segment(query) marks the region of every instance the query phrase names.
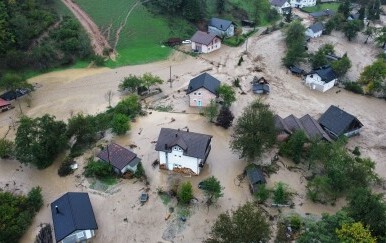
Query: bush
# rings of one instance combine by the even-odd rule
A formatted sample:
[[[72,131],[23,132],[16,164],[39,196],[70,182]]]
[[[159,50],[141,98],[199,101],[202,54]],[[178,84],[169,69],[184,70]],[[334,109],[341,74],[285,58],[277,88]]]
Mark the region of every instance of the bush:
[[[41,194],[42,189],[40,188],[42,187],[35,187],[31,189],[31,190],[28,194],[28,202],[30,209],[31,209],[35,212],[39,211],[39,210],[43,205],[43,198]]]
[[[221,126],[226,129],[227,129],[231,126],[234,119],[234,116],[231,111],[227,107],[223,107],[220,111],[220,112],[217,118],[217,124]]]
[[[141,162],[139,162],[137,166],[137,169],[135,173],[134,174],[135,177],[137,178],[146,177],[145,172],[143,166]]]
[[[241,56],[238,62],[238,66],[240,66],[243,61],[244,61],[242,56]]]
[[[140,105],[138,96],[134,95],[132,95],[122,100],[116,105],[114,109],[113,109],[115,114],[120,113],[128,116],[131,118],[133,118],[138,115],[141,111],[141,105]]]
[[[94,61],[95,66],[101,67],[105,65],[105,58],[102,56],[98,55],[94,55],[92,58],[93,63]]]
[[[87,177],[95,177],[99,179],[107,178],[108,177],[112,175],[113,175],[113,169],[112,165],[102,161],[95,161],[92,159],[90,159],[88,163],[85,167],[84,175]]]
[[[300,130],[292,134],[289,140],[281,145],[280,148],[279,153],[288,157],[292,159],[295,163],[299,163],[300,162],[303,150],[304,143],[306,142],[307,138],[304,132]]]
[[[364,92],[362,87],[359,83],[355,82],[345,82],[344,85],[345,85],[345,89],[355,93],[358,94],[364,94]]]
[[[73,163],[73,161],[69,158],[71,157],[67,157],[62,163],[58,170],[58,175],[62,177],[72,174],[74,171],[71,167],[71,166]]]
[[[113,118],[111,126],[112,126],[112,131],[118,135],[122,135],[126,133],[129,129],[130,128],[129,121],[129,117],[123,114],[115,114]]]
[[[257,187],[257,193],[256,191],[255,196],[259,203],[263,203],[268,199],[270,195],[270,191],[267,189],[265,184],[259,184]]]
[[[296,215],[292,215],[289,219],[289,222],[291,226],[292,229],[296,231],[300,230],[302,225],[303,224],[302,219],[299,215],[295,214]]]
[[[356,146],[353,151],[352,153],[357,156],[360,156],[361,154],[361,153],[358,146]]]
[[[240,88],[241,86],[240,87],[240,82],[239,78],[236,78],[233,82],[233,86],[236,87]]]
[[[178,194],[178,200],[184,204],[189,204],[191,200],[192,198],[193,200],[193,192],[192,185],[189,181],[181,184],[177,196]]]
[[[14,144],[13,142],[8,140],[4,138],[3,138],[1,139],[0,140],[0,158],[4,159],[7,158],[12,157],[14,153]]]
[[[290,194],[288,190],[288,185],[283,183],[284,182],[280,182],[275,185],[275,186],[273,194],[274,194],[274,199],[273,197],[274,203],[279,204],[284,204],[288,203],[288,202],[290,198]]]

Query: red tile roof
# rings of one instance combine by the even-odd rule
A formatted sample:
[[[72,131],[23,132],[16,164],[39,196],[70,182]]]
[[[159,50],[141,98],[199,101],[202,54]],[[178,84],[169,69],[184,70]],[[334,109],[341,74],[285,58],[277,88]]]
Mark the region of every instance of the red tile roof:
[[[0,98],[0,107],[5,107],[10,105],[11,103],[8,101],[4,100]]]

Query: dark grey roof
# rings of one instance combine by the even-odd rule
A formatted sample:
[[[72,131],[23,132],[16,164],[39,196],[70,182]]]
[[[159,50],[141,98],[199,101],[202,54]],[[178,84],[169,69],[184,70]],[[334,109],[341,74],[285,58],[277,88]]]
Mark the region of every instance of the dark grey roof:
[[[188,94],[199,89],[200,88],[204,88],[211,92],[212,93],[217,95],[217,91],[220,85],[220,81],[215,78],[209,74],[207,73],[203,73],[198,76],[190,80],[187,93]]]
[[[98,229],[90,199],[87,193],[79,192],[68,192],[61,197],[54,201],[51,205],[51,209],[56,241],[58,242],[74,232],[78,230],[86,230],[90,229],[93,230]],[[55,207],[56,205],[58,208],[58,213]]]
[[[268,84],[254,83],[253,85],[252,83],[252,88],[253,92],[256,92],[254,93],[261,91],[263,91],[265,93],[269,93],[270,91],[270,86]]]
[[[335,73],[331,67],[327,66],[328,67],[324,67],[314,70],[308,74],[317,74],[321,77],[322,81],[326,82],[327,83],[337,78]]]
[[[274,117],[275,127],[277,131],[281,132],[283,131],[289,134],[291,134],[292,133],[290,129],[288,128],[286,123],[284,121],[279,115],[275,115]]]
[[[296,66],[292,66],[289,68],[292,73],[299,74],[303,74],[304,72],[304,70]]]
[[[205,159],[208,145],[209,146],[212,136],[208,135],[190,132],[173,129],[167,128],[161,128],[161,130],[156,145],[155,150],[158,151],[170,152],[173,146],[177,145],[181,147],[184,151],[184,155],[196,158]]]
[[[323,129],[317,121],[308,114],[305,115],[299,119],[304,129],[305,130],[303,130],[309,139],[315,139],[319,140],[320,139],[324,139],[328,141],[332,141],[330,137],[328,135]]]
[[[289,115],[289,116],[283,119],[288,128],[291,132],[294,132],[298,130],[304,130],[301,123],[299,119],[293,115]]]
[[[137,160],[137,155],[129,150],[117,144],[113,143],[109,145],[98,154],[97,157],[104,161],[109,163],[116,168],[120,170],[121,170],[128,165],[132,167],[136,166],[140,160]]]
[[[362,127],[363,125],[357,118],[343,110],[333,105],[331,105],[327,110],[321,117],[319,120],[320,125],[324,128],[334,133],[334,135],[338,136],[338,137],[352,130],[354,130]]]
[[[324,27],[322,23],[320,22],[318,22],[314,24],[310,26],[309,25],[309,29],[310,29],[315,33],[320,32],[318,31],[323,31]]]
[[[265,183],[266,181],[264,175],[260,169],[255,166],[251,166],[251,167],[246,169],[248,178],[249,180],[252,185],[259,183]]]
[[[209,45],[213,40],[213,39],[217,37],[215,34],[203,32],[202,31],[198,31],[192,36],[191,41],[193,42],[205,45]]]
[[[222,31],[225,31],[229,28],[232,23],[232,21],[231,21],[217,18],[213,18],[209,21],[208,25],[211,26],[212,26]]]
[[[271,5],[278,6],[276,7],[281,7],[289,0],[270,0]]]
[[[327,16],[331,16],[335,14],[335,11],[327,9],[327,10],[320,11],[311,13],[309,14],[313,17],[317,17],[315,18],[320,17]]]

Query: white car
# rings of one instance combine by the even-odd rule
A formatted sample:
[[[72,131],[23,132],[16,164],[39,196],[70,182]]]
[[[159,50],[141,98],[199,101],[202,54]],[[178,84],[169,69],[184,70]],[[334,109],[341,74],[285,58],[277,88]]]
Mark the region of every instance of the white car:
[[[191,44],[191,40],[185,40],[181,42],[183,43],[181,44]]]

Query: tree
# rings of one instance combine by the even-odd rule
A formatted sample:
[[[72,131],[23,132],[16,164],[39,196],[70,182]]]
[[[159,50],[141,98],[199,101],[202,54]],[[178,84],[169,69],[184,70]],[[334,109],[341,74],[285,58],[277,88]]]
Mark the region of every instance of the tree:
[[[273,112],[269,109],[268,105],[263,104],[259,99],[245,108],[242,114],[237,121],[235,126],[233,135],[231,137],[231,141],[230,146],[233,151],[239,153],[240,157],[252,161],[259,158],[264,151],[265,150],[271,148],[275,144],[276,138],[276,131],[274,123],[274,117]]]
[[[367,26],[366,30],[364,32],[365,35],[367,36],[365,41],[364,44],[367,44],[370,37],[373,37],[376,33],[377,29],[376,28],[371,26]]]
[[[139,99],[137,95],[132,95],[122,100],[115,106],[114,111],[116,113],[120,113],[128,116],[131,118],[133,118],[138,115],[141,111],[141,104],[139,103]]]
[[[311,58],[312,67],[315,68],[313,69],[319,68],[327,64],[328,64],[328,60],[327,60],[325,52],[323,50],[319,49]]]
[[[376,61],[371,65],[365,67],[363,72],[360,75],[359,81],[360,83],[368,85],[368,89],[370,93],[371,92],[375,90],[379,90],[386,77],[386,63],[383,59],[379,59]]]
[[[288,24],[289,23],[292,21],[292,8],[290,8],[285,15],[285,20]]]
[[[192,184],[188,181],[186,182],[181,184],[177,195],[180,202],[181,202],[184,204],[189,204],[190,202],[193,198],[193,193]]]
[[[207,204],[208,206],[216,202],[219,198],[223,196],[223,188],[220,183],[218,179],[213,176],[212,176],[207,179],[203,181],[204,186],[205,185],[203,189],[207,200]]]
[[[378,238],[386,238],[386,204],[383,200],[383,194],[373,194],[370,189],[366,188],[362,188],[358,187],[351,192],[348,197],[348,204],[346,210],[349,216],[353,218],[356,222],[361,222],[365,225],[368,226],[373,235]]]
[[[289,25],[285,32],[285,39],[287,47],[287,52],[283,60],[284,65],[288,67],[297,64],[303,60],[305,56],[306,51],[305,48],[305,27],[299,22],[301,21],[294,21],[289,24]]]
[[[273,199],[274,203],[279,204],[287,204],[290,198],[290,194],[288,189],[288,185],[287,185],[282,182],[278,182],[275,186],[273,194]]]
[[[336,230],[337,235],[341,242],[350,243],[354,243],[358,242],[365,243],[376,243],[376,238],[374,238],[368,228],[365,228],[361,222],[355,222],[357,223],[348,224],[344,224],[343,223],[342,228]]]
[[[84,175],[87,177],[94,177],[98,179],[102,179],[110,177],[110,176],[114,174],[112,165],[108,163],[100,161],[94,161],[93,159],[89,159],[89,160],[86,166],[85,165]]]
[[[356,37],[358,32],[362,29],[363,25],[362,21],[358,20],[353,20],[345,23],[343,27],[343,31],[345,35],[348,39],[350,41]]]
[[[8,158],[13,156],[14,152],[14,144],[13,142],[8,140],[4,138],[3,138],[1,139],[0,140],[0,158],[3,159]]]
[[[386,27],[383,27],[378,35],[375,40],[380,46],[384,47],[386,43]]]
[[[46,114],[42,117],[33,119],[26,117],[22,117],[16,135],[15,143],[16,147],[16,158],[25,163],[30,163],[36,165],[38,169],[43,169],[52,164],[57,155],[67,147],[68,138],[66,136],[66,124],[61,121],[55,121],[55,117]]]
[[[215,243],[238,242],[267,242],[270,238],[271,233],[270,226],[261,210],[251,203],[249,202],[242,206],[241,206],[234,211],[224,213],[219,215],[216,221],[212,227],[210,234],[210,238],[204,241],[206,243]]]
[[[301,159],[304,144],[307,140],[307,136],[306,135],[302,130],[299,130],[292,134],[289,140],[281,145],[280,148],[279,153],[280,153],[292,159],[295,163],[299,163]]]
[[[70,138],[74,136],[76,140],[76,143],[80,145],[86,145],[90,144],[95,141],[96,137],[96,134],[98,131],[94,117],[90,115],[85,115],[81,113],[73,117],[72,117],[68,120],[67,137]]]
[[[225,0],[216,0],[216,3],[217,11],[220,15],[221,14],[224,12],[225,8]]]
[[[331,64],[332,69],[334,70],[338,77],[343,77],[351,67],[351,62],[347,55],[347,53],[346,52],[340,60],[333,61]]]
[[[119,114],[119,113],[114,115],[111,126],[112,126],[112,131],[118,135],[122,135],[126,133],[130,128],[129,121],[129,117],[123,114]]]
[[[218,90],[219,97],[222,98],[223,102],[223,105],[226,107],[230,107],[233,102],[236,101],[235,91],[233,90],[232,86],[225,84],[221,84]]]
[[[349,17],[350,13],[350,4],[351,6],[350,0],[344,0],[342,4],[339,5],[338,12],[342,14],[343,14],[343,16],[347,19]]]
[[[213,99],[212,98],[208,106],[204,108],[204,115],[208,118],[209,122],[213,122],[214,118],[217,116],[218,112],[217,104],[215,100]]]
[[[32,89],[33,87],[32,85],[27,82],[24,78],[17,74],[11,73],[6,73],[1,80],[0,84],[0,88],[3,88],[10,91],[15,91],[18,89],[24,88],[28,88]]]
[[[368,19],[371,20],[376,20],[380,19],[380,15],[381,11],[380,6],[381,8],[380,0],[372,0],[368,5]]]
[[[122,91],[126,90],[126,89],[130,91],[131,92],[136,92],[139,86],[140,87],[142,85],[142,81],[141,78],[130,74],[129,77],[125,77],[123,81],[119,84],[119,89]]]
[[[226,129],[227,129],[231,126],[234,119],[234,116],[230,110],[226,107],[222,107],[218,116],[217,117],[217,124],[221,126]]]
[[[143,86],[148,89],[152,86],[156,84],[162,84],[163,82],[163,81],[160,77],[153,75],[150,73],[144,73],[141,79],[143,83]]]
[[[254,18],[257,25],[259,25],[264,21],[264,17],[266,17],[269,12],[270,8],[270,4],[268,0],[261,0],[255,1],[257,0],[252,0],[253,8],[249,9],[253,12],[251,14]]]

